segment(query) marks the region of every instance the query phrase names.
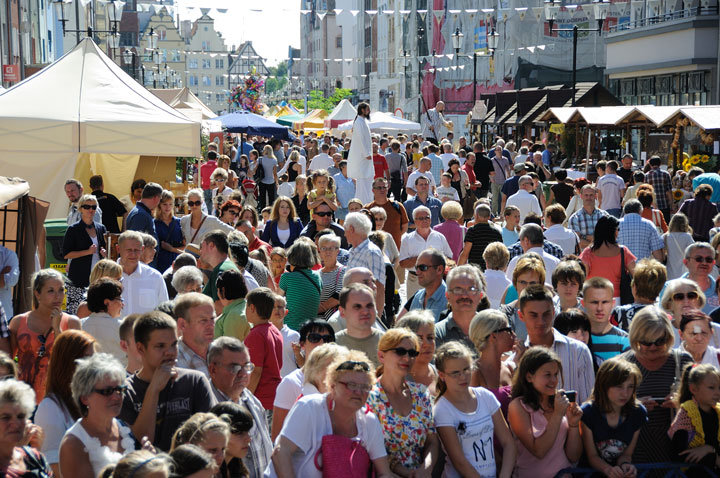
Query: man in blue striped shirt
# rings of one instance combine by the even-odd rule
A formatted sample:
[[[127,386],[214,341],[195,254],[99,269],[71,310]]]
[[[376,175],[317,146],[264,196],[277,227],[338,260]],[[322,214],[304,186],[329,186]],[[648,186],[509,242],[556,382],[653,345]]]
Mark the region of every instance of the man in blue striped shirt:
[[[627,332],[610,324],[610,316],[614,305],[613,292],[613,284],[607,279],[600,277],[594,277],[585,281],[583,288],[583,296],[582,303],[589,317],[591,328],[592,352],[597,365],[630,349],[630,344]]]

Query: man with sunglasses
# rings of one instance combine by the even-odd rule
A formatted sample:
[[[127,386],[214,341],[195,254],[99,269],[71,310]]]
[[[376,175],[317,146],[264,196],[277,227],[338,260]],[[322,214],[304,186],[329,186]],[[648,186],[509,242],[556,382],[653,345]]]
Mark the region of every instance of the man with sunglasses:
[[[339,299],[339,308],[340,314],[345,320],[347,328],[336,334],[336,342],[352,350],[359,350],[366,354],[376,368],[380,365],[377,352],[379,341],[384,332],[373,327],[377,314],[375,295],[369,287],[363,284],[354,283],[342,288]]]
[[[474,266],[466,264],[452,269],[447,277],[447,288],[446,295],[448,304],[451,311],[446,318],[437,323],[435,327],[435,334],[436,348],[449,341],[459,341],[465,344],[477,355],[475,346],[469,337],[469,330],[470,324],[477,311],[485,292],[479,270]]]
[[[253,417],[253,425],[249,432],[250,440],[248,454],[243,460],[250,473],[250,478],[261,478],[269,462],[272,451],[272,445],[263,407],[259,400],[247,389],[250,374],[256,366],[251,362],[249,353],[245,345],[235,337],[219,337],[210,344],[207,354],[208,367],[213,392],[218,402],[228,401],[245,406]]]
[[[715,261],[715,251],[710,243],[704,242],[697,242],[687,247],[685,253],[685,258],[683,262],[689,271],[685,273],[680,278],[687,278],[697,283],[705,295],[706,299],[706,303],[702,310],[704,313],[708,314],[718,307],[719,303],[715,279],[711,275]]]
[[[438,250],[448,258],[454,257],[446,238],[440,233],[431,229],[432,217],[430,209],[424,206],[419,206],[413,210],[413,218],[417,227],[413,232],[409,232],[403,235],[399,252],[400,266],[408,269],[406,288],[408,299],[416,293],[420,286],[418,280],[418,275],[415,268],[418,258],[422,252],[429,248],[433,248]]]
[[[156,240],[158,239],[155,227],[153,212],[157,207],[160,201],[163,189],[159,184],[151,182],[146,184],[143,190],[141,198],[127,216],[126,223],[127,230],[131,230],[141,232],[152,235]]]
[[[311,221],[305,226],[300,235],[314,240],[315,237],[318,232],[328,229],[332,230],[335,234],[341,238],[341,248],[346,250],[349,248],[347,240],[345,236],[345,229],[339,224],[333,221],[333,213],[330,207],[326,204],[320,204],[314,208]]]
[[[418,282],[421,288],[408,300],[398,316],[398,320],[408,311],[417,309],[422,310],[426,309],[431,311],[435,317],[436,322],[439,321],[441,314],[447,310],[446,284],[443,279],[445,271],[446,262],[445,257],[441,252],[433,248],[425,249],[418,257],[415,266]]]

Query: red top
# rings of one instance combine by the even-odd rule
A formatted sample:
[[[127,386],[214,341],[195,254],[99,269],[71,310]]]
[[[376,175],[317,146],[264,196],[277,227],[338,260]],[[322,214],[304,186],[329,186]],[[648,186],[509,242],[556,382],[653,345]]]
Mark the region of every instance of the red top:
[[[212,189],[211,180],[211,176],[214,170],[217,169],[217,162],[214,160],[209,160],[200,166],[201,186],[202,190]]]
[[[388,164],[384,156],[380,154],[374,154],[373,157],[373,161],[374,169],[375,173],[374,178],[385,177],[384,172],[389,170]]]
[[[249,243],[248,247],[249,253],[260,248],[264,249],[268,257],[270,257],[272,249],[271,245],[263,241],[258,237],[256,236],[254,240]]]
[[[36,400],[38,404],[44,397],[47,372],[50,357],[56,334],[51,329],[47,335],[37,333],[29,329],[27,323],[30,312],[17,316],[14,320],[20,320],[17,331],[16,348],[12,352],[18,367],[18,378],[32,386],[36,394]],[[71,316],[63,313],[60,323],[60,330],[65,331],[68,327],[68,321]],[[40,340],[40,335],[44,336]]]
[[[474,185],[477,180],[477,179],[474,172],[474,168],[468,164],[467,163],[463,164],[462,168],[467,174],[469,179],[470,187],[473,190],[477,189],[478,186]]]
[[[257,367],[262,367],[262,372],[254,394],[260,401],[266,410],[272,410],[277,386],[281,382],[282,352],[283,342],[281,332],[269,322],[261,324],[254,325],[244,342],[249,352],[252,363]]]

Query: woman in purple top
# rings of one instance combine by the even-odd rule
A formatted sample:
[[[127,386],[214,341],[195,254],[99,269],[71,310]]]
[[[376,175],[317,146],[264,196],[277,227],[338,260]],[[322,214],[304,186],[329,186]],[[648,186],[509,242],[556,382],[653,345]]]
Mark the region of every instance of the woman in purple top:
[[[469,336],[475,347],[478,357],[476,361],[476,367],[472,375],[471,386],[476,387],[481,386],[493,393],[500,403],[503,415],[507,416],[508,406],[511,400],[511,389],[513,368],[506,362],[502,362],[502,355],[512,349],[516,341],[516,336],[505,314],[495,309],[487,309],[480,312],[472,319],[469,330]]]
[[[441,208],[441,214],[444,220],[441,224],[436,225],[433,229],[443,235],[447,241],[453,254],[452,259],[457,262],[464,246],[463,242],[466,229],[462,224],[463,216],[462,206],[457,201],[446,201]]]

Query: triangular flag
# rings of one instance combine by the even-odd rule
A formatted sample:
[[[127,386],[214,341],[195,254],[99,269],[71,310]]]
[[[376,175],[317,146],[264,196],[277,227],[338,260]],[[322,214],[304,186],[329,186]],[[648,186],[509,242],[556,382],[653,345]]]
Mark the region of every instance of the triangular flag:
[[[302,15],[304,15],[310,13],[310,10],[302,9],[299,10]]]
[[[458,9],[449,9],[448,12],[454,15],[456,15],[462,12],[462,10]]]
[[[226,8],[219,8],[221,9],[216,9],[216,11],[222,14],[223,14],[227,13],[228,9]]]
[[[427,20],[426,19],[427,10],[417,10],[417,12],[420,16],[422,20],[423,21]]]
[[[338,16],[345,10],[341,9],[336,9],[338,8],[334,9],[334,12],[336,16]]]
[[[440,20],[444,15],[444,11],[442,10],[434,10],[433,13],[436,20],[437,21],[439,22]]]
[[[321,22],[322,22],[327,13],[328,12],[321,12],[323,13],[317,12],[316,13],[316,14]]]
[[[465,12],[466,13],[470,14],[474,14],[478,12],[478,9],[466,9]]]
[[[353,16],[354,17],[358,15],[359,11],[360,10],[349,10],[350,12]]]
[[[365,13],[371,17],[378,13],[378,10],[366,10]]]
[[[452,53],[444,55],[449,59],[452,59],[453,58],[453,54]]]

